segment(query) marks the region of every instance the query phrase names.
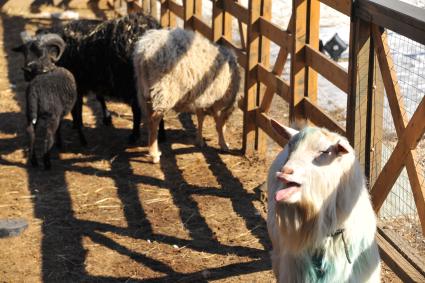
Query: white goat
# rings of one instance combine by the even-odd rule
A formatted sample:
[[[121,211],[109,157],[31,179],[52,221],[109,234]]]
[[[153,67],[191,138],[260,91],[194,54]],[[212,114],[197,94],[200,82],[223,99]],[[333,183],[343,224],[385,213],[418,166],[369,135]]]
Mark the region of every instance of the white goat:
[[[146,116],[149,135],[149,153],[152,157],[154,163],[159,162],[160,157],[157,142],[158,123],[166,112],[172,109],[178,112],[195,112],[198,119],[198,128],[197,141],[200,146],[204,145],[202,134],[203,119],[207,113],[214,117],[218,134],[220,147],[224,150],[228,149],[224,137],[225,123],[237,104],[240,76],[235,56],[230,50],[216,45],[200,35],[194,32],[177,28],[164,30],[151,30],[146,32],[136,44],[133,59],[136,76],[139,102]]]
[[[272,127],[276,133],[287,138],[289,142],[276,158],[270,168],[268,175],[268,208],[267,225],[273,248],[271,253],[273,270],[278,282],[380,282],[380,259],[375,239],[376,227],[376,219],[365,184],[365,180],[352,148],[344,137],[325,129],[308,127],[299,132],[293,129],[283,126],[272,120]]]

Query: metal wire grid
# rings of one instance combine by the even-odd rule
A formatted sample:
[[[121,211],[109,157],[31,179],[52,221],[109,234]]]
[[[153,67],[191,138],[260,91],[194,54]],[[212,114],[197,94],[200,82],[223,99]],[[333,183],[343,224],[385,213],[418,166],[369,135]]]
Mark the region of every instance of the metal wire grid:
[[[387,31],[388,35],[388,43],[393,61],[398,80],[398,84],[401,94],[401,101],[398,102],[405,105],[400,109],[407,120],[410,120],[418,105],[425,95],[425,46],[392,31]],[[417,212],[406,169],[404,168],[393,187],[383,206],[380,211],[380,217],[384,218],[405,217],[419,223]],[[375,160],[375,164],[371,165],[381,169],[385,165],[396,145],[398,140],[387,98],[385,95],[382,116],[383,139],[377,142],[382,144],[381,153],[381,160]],[[417,149],[418,153],[418,158],[417,163],[421,164],[420,174],[424,177],[425,173],[424,165],[422,161],[425,157],[425,142],[422,140]],[[375,180],[380,170],[371,170],[376,175],[372,176],[372,180]],[[380,147],[376,143],[374,147]],[[381,125],[375,125],[376,128]]]

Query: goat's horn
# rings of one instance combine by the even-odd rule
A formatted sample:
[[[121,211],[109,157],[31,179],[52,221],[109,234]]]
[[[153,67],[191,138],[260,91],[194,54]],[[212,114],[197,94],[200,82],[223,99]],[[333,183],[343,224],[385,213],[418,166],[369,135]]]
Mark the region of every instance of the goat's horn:
[[[40,36],[40,45],[43,46],[54,46],[58,48],[58,53],[55,55],[50,55],[53,61],[56,62],[59,60],[63,53],[66,45],[64,41],[59,35],[53,33],[49,33]]]

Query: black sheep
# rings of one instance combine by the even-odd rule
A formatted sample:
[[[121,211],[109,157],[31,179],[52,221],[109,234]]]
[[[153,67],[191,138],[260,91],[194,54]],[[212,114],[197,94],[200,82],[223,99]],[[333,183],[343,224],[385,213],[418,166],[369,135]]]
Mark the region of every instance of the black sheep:
[[[133,143],[140,137],[141,110],[137,100],[137,91],[135,87],[134,72],[132,61],[132,56],[135,42],[149,29],[159,29],[161,25],[152,17],[141,13],[137,13],[99,23],[91,20],[77,20],[61,27],[55,27],[45,30],[40,30],[36,33],[53,32],[58,33],[64,40],[67,45],[63,55],[57,64],[68,69],[73,73],[76,80],[79,95],[73,111],[77,120],[73,122],[78,127],[82,126],[82,97],[90,91],[95,93],[102,104],[104,123],[110,123],[110,117],[102,98],[106,96],[121,100],[131,105],[133,114],[133,129],[128,142]],[[161,122],[159,136],[164,141],[165,135],[163,122]]]
[[[55,34],[44,34],[28,41],[12,50],[24,53],[25,61],[23,69],[25,78],[29,83],[26,90],[26,103],[27,131],[29,138],[29,153],[30,161],[34,167],[38,164],[34,148],[35,138],[35,130],[40,121],[44,122],[46,126],[46,135],[44,140],[43,159],[44,165],[47,170],[51,167],[50,152],[54,142],[54,136],[56,135],[57,144],[61,146],[60,130],[61,122],[64,116],[68,114],[74,106],[77,99],[77,89],[74,77],[71,72],[62,67],[58,67],[54,64],[61,56],[65,47],[65,44],[61,37]],[[81,143],[87,144],[80,126],[79,131]]]

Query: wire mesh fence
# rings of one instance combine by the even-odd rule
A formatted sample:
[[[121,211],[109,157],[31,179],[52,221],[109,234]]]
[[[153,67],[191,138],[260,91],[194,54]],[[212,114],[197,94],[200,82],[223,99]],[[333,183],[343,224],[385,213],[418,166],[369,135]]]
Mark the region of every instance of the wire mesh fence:
[[[387,36],[390,53],[386,56],[391,56],[393,63],[393,69],[397,77],[396,86],[400,91],[398,102],[405,125],[411,118],[425,94],[425,46],[387,29]],[[422,233],[421,225],[407,170],[404,167],[379,212],[380,220],[405,240],[413,247],[413,251],[419,255],[425,253],[425,239]],[[374,105],[374,109],[380,109],[380,113],[375,113],[376,117],[372,126],[373,130],[382,133],[372,144],[372,148],[379,150],[378,158],[371,159],[371,186],[373,184],[394,150],[399,140],[386,93],[381,101],[382,105]],[[416,149],[416,154],[412,154],[419,169],[417,171],[422,189],[425,185],[423,181],[425,176],[425,141],[423,136]],[[375,84],[383,89],[382,78],[376,75]]]

